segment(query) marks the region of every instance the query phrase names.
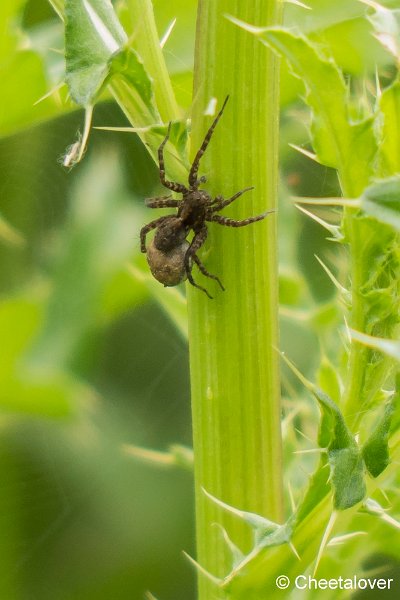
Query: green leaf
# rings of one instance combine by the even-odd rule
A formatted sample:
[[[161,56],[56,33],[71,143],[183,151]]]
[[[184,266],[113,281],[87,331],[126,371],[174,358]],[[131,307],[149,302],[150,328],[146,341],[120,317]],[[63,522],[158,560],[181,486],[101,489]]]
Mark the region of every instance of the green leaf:
[[[359,502],[365,497],[366,489],[364,478],[364,463],[362,457],[358,448],[354,445],[353,447],[342,448],[337,450],[333,450],[329,452],[329,459],[331,470],[331,480],[334,491],[334,505],[336,509],[343,510],[350,508]]]
[[[374,121],[371,117],[354,123],[351,121],[348,110],[348,91],[342,75],[332,58],[324,56],[318,46],[302,36],[281,28],[261,28],[253,33],[259,36],[261,40],[287,59],[295,76],[302,80],[306,89],[306,101],[314,113],[311,128],[312,142],[319,161],[327,166],[338,169],[343,188],[347,196],[356,196],[368,182],[373,166],[373,162],[376,152],[376,144],[373,128]]]
[[[286,30],[270,28],[262,33],[262,39],[288,60],[294,75],[304,82],[307,94],[306,99],[314,114],[312,129],[314,148],[320,162],[337,169],[344,161],[342,148],[349,142],[349,129],[346,110],[347,92],[343,78],[335,64],[325,58],[318,52],[316,47],[303,36],[295,35]]]
[[[110,61],[110,76],[116,75],[125,81],[127,85],[135,89],[142,100],[147,107],[152,106],[153,96],[152,84],[150,79],[137,52],[132,48],[125,48],[113,56]],[[155,119],[156,117],[156,112],[154,108],[153,113]]]
[[[393,401],[386,404],[384,412],[380,420],[371,435],[362,448],[362,455],[368,471],[373,477],[376,477],[382,473],[388,465],[390,461],[389,455],[388,440],[394,410]]]
[[[328,391],[331,398],[336,402],[340,402],[341,392],[341,382],[337,367],[335,367],[329,359],[323,354],[320,366],[318,372],[318,382],[320,387]]]
[[[86,106],[92,103],[99,92],[110,70],[109,61],[114,54],[121,50],[128,39],[117,18],[110,0],[65,0],[65,11],[66,24],[65,33],[66,59],[66,79],[71,96],[76,103]]]
[[[318,443],[321,448],[326,449],[330,467],[330,482],[333,489],[334,499],[334,507],[339,510],[350,508],[364,498],[366,491],[364,479],[364,465],[360,450],[351,432],[347,426],[344,418],[338,406],[329,396],[306,379],[290,361],[283,356],[285,361],[307,389],[311,392],[318,402],[322,411],[322,417],[320,426]],[[324,485],[324,481],[319,479],[319,483]],[[320,490],[324,488],[318,486]],[[322,464],[324,459],[322,456]]]
[[[343,510],[350,508],[364,498],[366,491],[364,479],[364,465],[362,456],[355,440],[347,426],[340,410],[336,404],[322,391],[314,387],[314,393],[323,411],[320,433],[320,445],[327,447],[329,463],[331,470],[331,482],[334,493],[334,505],[336,509]]]
[[[369,215],[384,223],[391,225],[396,229],[400,231],[400,175],[378,181],[365,189],[360,199],[362,209]]]

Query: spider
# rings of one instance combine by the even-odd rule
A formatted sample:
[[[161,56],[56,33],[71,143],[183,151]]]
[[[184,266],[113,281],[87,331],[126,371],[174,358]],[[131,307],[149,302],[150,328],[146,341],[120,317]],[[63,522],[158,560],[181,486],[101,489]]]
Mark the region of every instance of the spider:
[[[192,275],[193,262],[197,265],[202,274],[216,281],[224,292],[224,287],[217,276],[209,273],[197,255],[198,251],[206,240],[208,233],[207,222],[214,222],[224,226],[241,227],[264,219],[271,211],[239,221],[216,214],[229,205],[246,192],[255,188],[247,187],[226,200],[221,196],[211,197],[208,192],[199,189],[200,185],[206,182],[206,178],[202,176],[198,178],[200,160],[206,150],[218,122],[222,115],[229,98],[228,95],[209,129],[195,157],[188,176],[188,186],[165,179],[164,148],[170,136],[171,121],[165,138],[158,149],[159,171],[162,185],[172,191],[182,194],[182,199],[174,199],[169,196],[146,199],[146,203],[149,208],[162,208],[166,207],[177,208],[177,213],[159,217],[146,225],[140,230],[141,251],[147,254],[147,260],[154,277],[166,286],[175,286],[187,279],[195,287],[201,290],[211,299],[213,298],[206,289],[195,282]],[[153,229],[157,230],[150,245],[146,249],[146,235]],[[190,244],[187,239],[191,230],[194,234]]]

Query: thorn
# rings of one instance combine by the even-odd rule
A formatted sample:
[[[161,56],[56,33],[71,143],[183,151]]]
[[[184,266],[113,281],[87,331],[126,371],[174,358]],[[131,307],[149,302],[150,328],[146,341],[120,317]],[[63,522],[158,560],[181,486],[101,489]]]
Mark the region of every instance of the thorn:
[[[357,531],[359,532],[354,532],[352,533],[334,537],[328,542],[327,547],[330,547],[343,544],[344,543],[348,540],[352,539],[354,537],[362,535],[367,535],[369,534],[365,531]]]
[[[314,441],[314,440],[302,432],[300,429],[296,428],[295,427],[295,431],[305,439],[311,443],[315,442]]]
[[[314,391],[314,386],[310,381],[305,378],[301,372],[297,369],[292,361],[286,357],[284,353],[280,352],[280,354],[282,358],[287,365],[305,387],[307,389],[311,392],[313,393]]]
[[[332,225],[327,222],[298,204],[295,204],[295,207],[309,217],[315,221],[329,231],[331,235],[335,238],[335,241],[343,239],[343,237],[338,226]]]
[[[223,16],[229,21],[243,29],[255,35],[260,35],[269,29],[268,27],[262,27],[254,26],[245,22],[227,13],[226,12]]]
[[[318,453],[326,453],[327,451],[327,449],[323,448],[311,448],[313,449],[308,449],[296,451],[293,451],[292,454],[297,455],[309,454]]]
[[[301,408],[299,406],[291,409],[285,416],[282,420],[282,430],[286,431],[293,422],[294,418],[301,412]]]
[[[176,17],[175,17],[171,22],[167,28],[166,32],[165,32],[160,41],[160,48],[163,49],[171,34],[175,26],[177,20]]]
[[[349,329],[352,341],[356,341],[369,347],[376,349],[385,354],[393,358],[398,361],[400,361],[400,343],[398,340],[394,340],[382,338],[371,336],[353,329]]]
[[[118,127],[96,126],[92,128],[97,130],[112,131],[122,132],[135,133],[144,133],[150,131],[152,128],[152,126],[142,127]]]
[[[56,92],[60,90],[65,84],[66,83],[62,81],[49,91],[37,100],[34,102],[33,106],[35,106],[37,105],[52,95]]]
[[[51,5],[54,10],[57,14],[61,20],[63,23],[64,21],[64,16],[61,11],[55,4],[54,2],[50,2]]]
[[[293,542],[290,541],[289,544],[289,546],[293,553],[300,562],[301,560],[300,556],[299,554],[293,543]]]
[[[245,516],[245,512],[235,508],[225,503],[211,494],[203,487],[201,489],[206,496],[223,509],[236,515],[243,519]]]
[[[233,559],[233,567],[237,566],[241,562],[242,562],[245,557],[243,553],[229,537],[227,532],[225,528],[219,523],[213,523],[212,525],[220,530],[222,534],[223,538],[229,549],[232,555]]]
[[[326,197],[322,198],[300,197],[294,197],[293,195],[292,200],[295,203],[306,204],[320,206],[338,206],[354,208],[361,208],[361,202],[359,198],[353,199],[348,199],[340,197]]]
[[[378,100],[381,98],[382,94],[381,86],[380,85],[378,68],[376,65],[375,70],[375,74],[376,92],[376,96]]]
[[[292,512],[295,513],[297,509],[296,504],[294,498],[292,487],[290,481],[288,481],[288,490],[289,498],[291,506]]]
[[[332,282],[338,290],[340,292],[346,297],[350,299],[350,295],[347,289],[339,283],[339,282],[330,270],[316,254],[314,254],[315,257],[324,270],[325,271]]]
[[[400,522],[395,519],[389,515],[384,513],[381,515],[381,519],[388,524],[391,525],[397,529],[400,529]]]
[[[348,344],[351,344],[352,340],[351,336],[351,332],[346,315],[344,315],[344,319],[345,329],[347,337]]]
[[[386,491],[381,488],[379,488],[379,490],[390,507],[392,507],[392,504],[386,492]]]
[[[223,582],[223,580],[211,574],[194,559],[187,553],[184,551],[182,551],[185,557],[194,565],[196,569],[210,581],[214,583],[220,587]]]
[[[298,0],[284,0],[285,2],[296,5],[303,8],[308,10],[312,10],[312,7],[309,6],[303,3]]]
[[[337,511],[333,511],[331,515],[323,536],[319,549],[317,557],[315,566],[313,572],[313,577],[315,577],[323,552],[327,544],[329,536],[333,528],[336,521],[337,515]]]
[[[292,148],[305,156],[310,159],[319,164],[321,164],[316,154],[300,146],[293,144],[289,143],[288,145]]]

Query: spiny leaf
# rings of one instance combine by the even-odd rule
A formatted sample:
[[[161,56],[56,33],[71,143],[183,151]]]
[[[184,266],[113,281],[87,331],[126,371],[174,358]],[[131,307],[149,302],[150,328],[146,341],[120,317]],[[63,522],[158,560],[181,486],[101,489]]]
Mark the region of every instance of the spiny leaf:
[[[319,434],[319,446],[327,449],[331,475],[330,481],[333,489],[334,497],[334,507],[339,510],[344,510],[353,506],[364,498],[366,490],[364,479],[364,463],[358,446],[351,432],[348,428],[344,418],[338,406],[329,396],[305,378],[290,361],[283,357],[288,365],[317,400],[322,410],[322,416]]]
[[[238,547],[229,537],[227,532],[218,522],[214,525],[218,526],[221,531],[223,538],[229,549],[232,559],[232,568],[234,569],[238,567],[243,561],[245,559],[245,555]]]
[[[259,549],[270,546],[280,545],[289,541],[292,529],[291,520],[283,525],[273,522],[258,514],[238,509],[222,501],[203,490],[206,495],[215,503],[225,510],[235,515],[248,525],[250,526],[253,532],[254,542],[254,547]]]
[[[393,401],[386,404],[384,412],[380,420],[371,435],[362,448],[362,455],[368,471],[373,477],[376,477],[382,473],[388,465],[390,461],[389,454],[388,441],[390,428],[394,411]]]
[[[323,355],[321,361],[318,373],[318,379],[320,387],[327,390],[335,402],[339,402],[341,394],[342,384],[338,370],[331,362],[326,355]]]
[[[132,48],[125,48],[120,51],[111,57],[109,66],[110,68],[110,77],[116,75],[123,79],[129,86],[136,91],[147,108],[151,107],[154,119],[156,119],[156,111],[153,105],[153,93],[151,81],[137,52]]]
[[[286,30],[270,28],[262,34],[262,39],[281,54],[288,60],[294,74],[304,82],[307,93],[306,100],[315,113],[312,125],[313,145],[320,162],[337,169],[345,160],[343,153],[344,147],[349,144],[349,128],[346,111],[347,91],[343,78],[336,65],[322,56],[312,44],[302,36],[295,35]]]
[[[319,47],[301,35],[297,35],[287,29],[270,27],[249,31],[260,38],[264,43],[286,58],[294,74],[303,81],[306,89],[306,101],[314,113],[311,128],[312,140],[319,162],[331,167],[338,169],[345,192],[351,195],[356,195],[368,181],[373,168],[373,162],[377,149],[373,127],[374,119],[370,117],[358,122],[352,122],[348,112],[348,92],[342,75],[332,58],[324,56]],[[351,172],[351,178],[347,175]]]
[[[364,211],[371,216],[384,223],[391,225],[398,230],[400,230],[400,175],[396,175],[392,177],[378,181],[365,189],[360,198],[361,202],[361,206]]]
[[[112,55],[119,51],[127,41],[127,37],[117,18],[110,0],[65,0],[65,16],[66,20],[65,33],[66,61],[66,79],[72,99],[77,103],[84,106],[91,105],[109,73],[109,61]]]
[[[363,499],[366,492],[364,477],[364,464],[360,451],[354,438],[347,426],[340,410],[330,397],[316,388],[314,394],[323,410],[323,417],[320,432],[320,442],[325,443],[328,449],[328,457],[331,470],[331,481],[334,493],[334,505],[336,509],[343,510],[351,507]]]

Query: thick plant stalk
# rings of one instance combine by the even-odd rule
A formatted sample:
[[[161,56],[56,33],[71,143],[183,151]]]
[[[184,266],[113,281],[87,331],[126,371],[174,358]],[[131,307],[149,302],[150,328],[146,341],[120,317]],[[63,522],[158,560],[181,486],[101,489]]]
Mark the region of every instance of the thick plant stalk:
[[[276,212],[260,222],[237,230],[211,224],[203,258],[209,270],[220,277],[226,288],[222,293],[211,279],[205,279],[194,270],[195,278],[210,290],[215,299],[210,300],[199,290],[188,287],[190,353],[191,366],[196,494],[198,562],[215,576],[223,577],[231,569],[231,557],[220,531],[213,523],[221,524],[242,550],[249,550],[249,533],[243,524],[224,514],[204,493],[202,488],[223,501],[241,509],[256,512],[276,521],[283,520],[278,337],[278,288],[276,242]],[[211,119],[204,116],[204,111],[212,98],[217,98],[219,108],[228,93],[230,98],[210,145],[202,159],[200,173],[207,175],[209,182],[204,186],[213,194],[227,197],[252,184],[255,191],[248,192],[223,213],[240,220],[276,208],[278,139],[278,59],[258,41],[227,19],[228,14],[260,27],[279,23],[282,2],[274,0],[199,0],[196,46],[192,157],[200,145]],[[199,596],[201,600],[217,597],[215,585],[200,574]]]

